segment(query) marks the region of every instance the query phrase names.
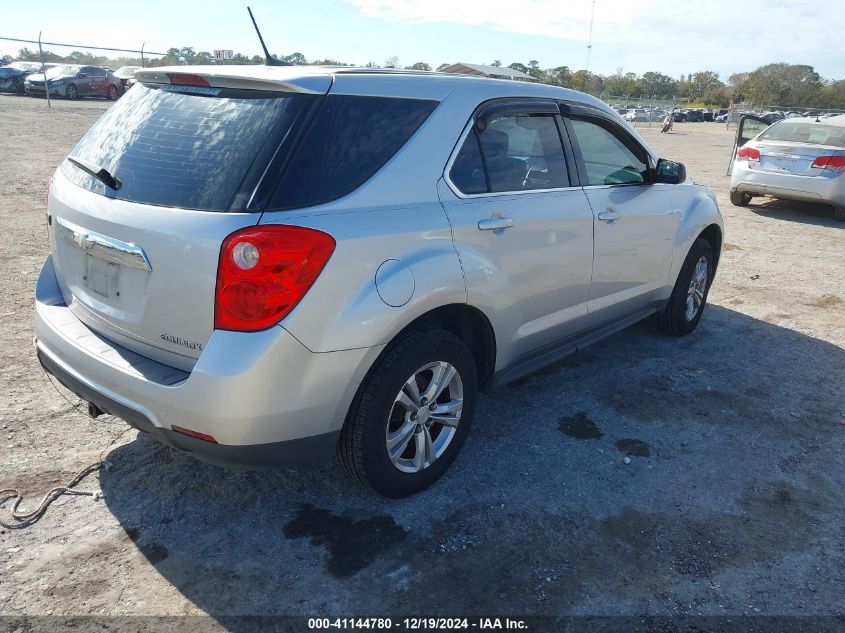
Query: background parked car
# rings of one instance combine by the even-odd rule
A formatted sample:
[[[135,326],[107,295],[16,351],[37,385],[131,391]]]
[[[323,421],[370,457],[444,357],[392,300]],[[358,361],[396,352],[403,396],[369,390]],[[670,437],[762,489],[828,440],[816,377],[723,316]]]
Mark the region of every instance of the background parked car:
[[[770,124],[780,120],[784,120],[785,116],[783,113],[774,111],[765,113],[760,117]]]
[[[684,112],[679,110],[674,112],[673,117],[673,121],[676,122],[686,122],[687,120],[687,114]]]
[[[51,95],[73,99],[91,96],[105,97],[111,100],[115,100],[123,94],[124,88],[122,82],[113,75],[108,69],[94,66],[62,65],[49,69],[44,73],[30,75],[25,82],[25,91],[28,96],[42,96],[46,95],[45,79]]]
[[[647,110],[638,108],[634,110],[629,111],[624,117],[626,121],[631,122],[644,122],[648,121],[647,114]]]
[[[24,94],[24,88],[25,74],[20,69],[8,67],[0,67],[0,92],[5,93]]]
[[[695,110],[693,109],[686,112],[688,122],[702,122],[704,119],[704,114],[699,110]]]
[[[113,72],[114,77],[121,81],[124,90],[129,87],[128,82],[129,80],[134,78],[134,72],[141,69],[141,67],[133,66],[124,66]]]

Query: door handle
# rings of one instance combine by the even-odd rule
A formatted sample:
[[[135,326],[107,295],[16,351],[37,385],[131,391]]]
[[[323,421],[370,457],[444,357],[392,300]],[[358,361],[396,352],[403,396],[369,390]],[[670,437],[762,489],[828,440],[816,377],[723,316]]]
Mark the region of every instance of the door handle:
[[[620,219],[621,215],[618,212],[610,210],[606,210],[608,211],[603,211],[598,214],[598,219],[602,221],[609,222]]]
[[[514,224],[513,220],[509,218],[497,217],[481,220],[478,223],[479,230],[496,230],[511,228]]]

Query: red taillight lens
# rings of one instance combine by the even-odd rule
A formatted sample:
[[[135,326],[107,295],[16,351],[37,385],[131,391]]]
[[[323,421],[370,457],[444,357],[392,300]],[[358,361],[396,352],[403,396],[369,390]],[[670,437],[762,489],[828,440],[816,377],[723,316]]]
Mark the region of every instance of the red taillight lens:
[[[292,226],[266,225],[246,228],[232,234],[223,241],[218,268],[215,307],[215,329],[241,331],[255,331],[265,329],[279,322],[296,306],[320,274],[334,251],[335,241],[330,235],[313,229]]]
[[[760,159],[760,151],[754,148],[743,146],[745,147],[740,148],[737,154],[737,158],[740,160],[759,161]]]
[[[175,85],[196,86],[212,86],[204,77],[195,74],[181,73],[168,73],[168,77],[171,83]]]
[[[819,156],[814,161],[812,165],[813,168],[820,168],[839,173],[845,172],[845,156]]]

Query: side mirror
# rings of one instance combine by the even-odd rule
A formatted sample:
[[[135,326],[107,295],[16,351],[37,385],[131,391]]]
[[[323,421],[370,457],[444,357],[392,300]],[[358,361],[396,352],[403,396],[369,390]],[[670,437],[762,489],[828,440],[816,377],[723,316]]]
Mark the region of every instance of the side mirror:
[[[685,167],[682,163],[671,161],[664,159],[658,159],[657,166],[655,172],[655,183],[676,184],[683,183],[686,179],[686,171]]]
[[[79,71],[81,72],[78,72],[77,77],[82,78],[86,77],[87,75],[87,73],[83,71]]]

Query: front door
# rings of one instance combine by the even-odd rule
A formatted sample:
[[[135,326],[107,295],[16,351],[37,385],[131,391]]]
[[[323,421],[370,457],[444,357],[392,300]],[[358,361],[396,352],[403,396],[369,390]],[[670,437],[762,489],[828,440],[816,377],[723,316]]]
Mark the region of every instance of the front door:
[[[558,340],[578,329],[579,319],[586,317],[593,252],[593,216],[583,190],[572,185],[561,135],[561,122],[555,103],[539,101],[534,105],[523,100],[517,108],[503,107],[486,116],[478,115],[465,132],[459,150],[447,171],[448,185],[441,181],[439,188],[442,203],[453,228],[454,240],[465,270],[469,303],[486,309],[497,332],[497,366],[502,366],[519,357]]]
[[[750,140],[754,138],[771,125],[771,124],[763,118],[746,114],[741,116],[737,126],[737,130],[727,173],[729,177],[732,173],[732,168],[738,150]]]
[[[634,312],[665,296],[671,267],[674,240],[681,218],[681,207],[674,207],[665,184],[652,184],[648,154],[643,147],[616,122],[604,117],[569,113],[567,123],[578,163],[581,182],[595,217],[595,254],[589,301],[589,311],[600,321]]]

